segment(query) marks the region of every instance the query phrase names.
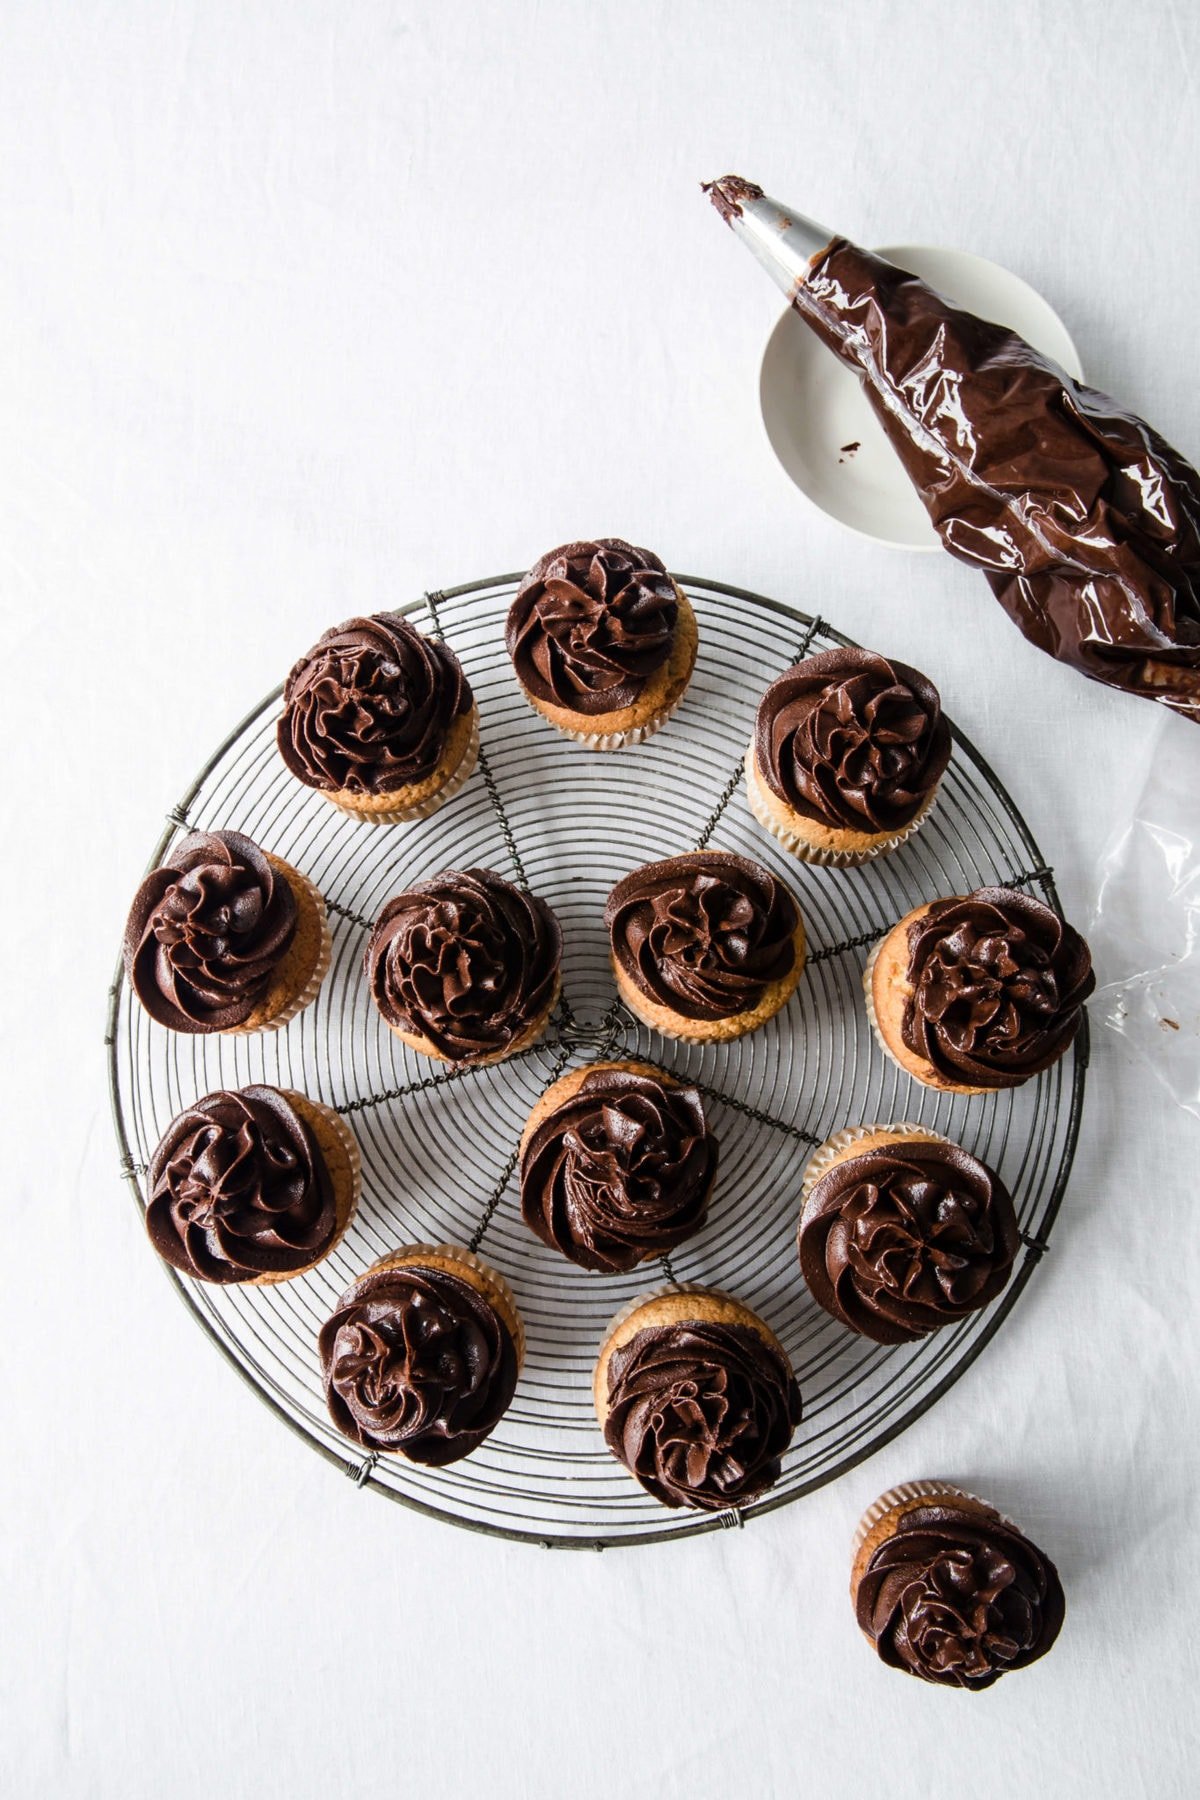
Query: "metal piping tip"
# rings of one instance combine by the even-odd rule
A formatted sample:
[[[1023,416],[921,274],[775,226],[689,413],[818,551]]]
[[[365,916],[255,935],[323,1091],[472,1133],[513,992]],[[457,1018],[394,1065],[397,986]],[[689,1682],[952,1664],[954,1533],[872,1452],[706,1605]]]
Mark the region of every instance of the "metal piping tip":
[[[813,260],[825,249],[837,234],[765,195],[760,187],[733,174],[702,185],[716,209],[789,299],[806,279]]]

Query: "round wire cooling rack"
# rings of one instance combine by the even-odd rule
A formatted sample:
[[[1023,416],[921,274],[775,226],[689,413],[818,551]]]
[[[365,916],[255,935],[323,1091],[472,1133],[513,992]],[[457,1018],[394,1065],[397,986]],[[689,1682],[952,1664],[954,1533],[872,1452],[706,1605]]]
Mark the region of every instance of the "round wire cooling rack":
[[[143,1209],[146,1164],[171,1118],[211,1090],[263,1081],[303,1091],[346,1115],[363,1149],[363,1195],[355,1222],[337,1249],[309,1274],[271,1287],[203,1285],[162,1266],[194,1316],[272,1411],[361,1486],[456,1525],[553,1547],[593,1548],[663,1541],[748,1521],[835,1478],[897,1435],[949,1389],[1005,1319],[1046,1247],[1074,1156],[1087,1066],[1086,1022],[1067,1057],[1025,1086],[983,1097],[945,1096],[914,1083],[877,1049],[864,1013],[860,980],[870,945],[920,901],[996,883],[1031,888],[1057,906],[1053,877],[1019,812],[979,752],[958,732],[936,806],[921,831],[890,856],[846,872],[802,865],[756,825],[746,804],[740,766],[759,697],[773,676],[809,651],[852,642],[819,618],[720,582],[679,576],[698,614],[701,649],[692,683],[676,718],[648,743],[613,754],[591,753],[557,734],[526,705],[503,649],[503,618],[519,577],[504,576],[430,594],[400,610],[453,645],[474,688],[483,726],[479,767],[462,792],[426,821],[380,829],[355,822],[289,776],[275,749],[276,689],[227,737],[170,815],[149,866],[186,830],[235,828],[302,869],[325,894],[334,930],[333,962],[318,999],[283,1030],[247,1036],[183,1036],[158,1027],[133,999],[119,966],[111,991],[106,1038],[121,1169]],[[815,1305],[799,1273],[794,1242],[803,1167],[811,1147],[848,1124],[912,1119],[958,1141],[1001,1173],[1016,1201],[1026,1251],[1003,1295],[986,1310],[913,1345],[883,1347],[854,1335]],[[591,1368],[609,1321],[632,1297],[666,1283],[701,1282],[732,1292],[766,1318],[792,1357],[805,1410],[774,1489],[743,1509],[716,1514],[667,1511],[644,1492],[606,1450],[591,1407]],[[362,1452],[339,1435],[325,1411],[316,1346],[318,1330],[352,1280],[389,1249],[415,1240],[477,1247],[513,1286],[526,1326],[527,1357],[513,1404],[493,1434],[468,1458],[440,1470]],[[718,1181],[706,1226],[670,1256],[625,1276],[586,1272],[543,1246],[520,1220],[515,1169],[520,1132],[541,1091],[568,1067],[602,1055],[631,1055],[684,1075],[701,1089],[721,1145]],[[385,900],[413,880],[446,867],[492,866],[546,897],[564,927],[563,1000],[542,1043],[496,1066],[464,1072],[429,1063],[389,1032],[371,1004],[360,968],[367,932]],[[637,864],[711,844],[764,862],[796,892],[809,935],[809,963],[793,1001],[756,1033],[727,1045],[688,1045],[651,1033],[618,1004],[611,979],[602,907],[615,880]]]

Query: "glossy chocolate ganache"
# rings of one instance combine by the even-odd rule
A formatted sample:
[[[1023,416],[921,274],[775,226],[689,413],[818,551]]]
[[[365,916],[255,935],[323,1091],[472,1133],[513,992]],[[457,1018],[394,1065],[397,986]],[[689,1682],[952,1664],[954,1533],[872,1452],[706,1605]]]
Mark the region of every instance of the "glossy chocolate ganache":
[[[815,1181],[805,1204],[799,1236],[800,1265],[812,1294],[826,1311],[860,1334],[880,1343],[910,1342],[986,1306],[1006,1285],[1021,1243],[1013,1203],[1003,1183],[983,1162],[953,1144],[911,1139],[891,1142],[836,1161]]]
[[[343,1434],[371,1450],[400,1453],[417,1462],[441,1467],[468,1454],[480,1444],[500,1420],[512,1399],[519,1368],[518,1351],[505,1321],[487,1297],[467,1278],[415,1263],[369,1271],[344,1296],[318,1336],[327,1402],[333,1421]]]
[[[907,925],[907,979],[913,990],[902,1017],[904,1045],[954,1084],[986,1088],[1014,1086],[1049,1067],[1065,1052],[1080,1027],[1083,1004],[1096,986],[1088,948],[1082,937],[1049,906],[1014,889],[990,888],[934,903]]]
[[[180,1271],[212,1283],[229,1284],[293,1274],[312,1265],[329,1250],[339,1230],[335,1195],[325,1160],[310,1128],[287,1094],[273,1087],[254,1085],[237,1090],[221,1090],[200,1099],[171,1122],[149,1162],[146,1228],[156,1251]]]
[[[1029,1539],[989,1508],[945,1496],[906,1511],[892,1534],[874,1550],[858,1582],[855,1600],[857,1622],[886,1663],[932,1683],[976,1690],[988,1688],[1003,1674],[1034,1662],[1052,1647],[1064,1620],[1065,1600],[1056,1567]]]
[[[327,791],[379,796],[426,780],[438,768],[453,720],[471,709],[473,694],[455,655],[444,643],[425,637],[399,613],[351,619],[329,631],[291,669],[284,689],[284,710],[277,727],[277,744],[285,764],[305,785]]]
[[[795,812],[837,828],[873,834],[901,830],[913,822],[946,769],[951,749],[950,731],[934,684],[914,669],[871,652],[849,647],[824,651],[789,668],[771,684],[760,703],[755,721],[755,758],[768,787]]]
[[[700,1320],[647,1327],[611,1353],[607,1371],[608,1409],[603,1432],[612,1451],[648,1492],[667,1506],[719,1510],[751,1500],[778,1480],[782,1456],[801,1417],[801,1399],[792,1371],[780,1353],[752,1326]]]
[[[263,1000],[273,975],[291,947],[297,929],[297,905],[291,886],[255,843],[237,832],[191,832],[168,852],[163,864],[145,877],[133,901],[127,922],[123,950],[125,967],[134,992],[152,1018],[172,1030],[195,1034],[228,1030],[244,1024]]]
[[[506,627],[506,646],[521,684],[537,701],[591,717],[633,706],[652,676],[669,660],[678,612],[676,587],[657,556],[618,539],[606,538],[561,546],[542,557],[520,584],[509,612]]]
[[[717,1142],[708,1127],[699,1090],[642,1068],[601,1067],[589,1071],[574,1093],[558,1102],[531,1130],[521,1154],[521,1206],[526,1223],[546,1243],[585,1268],[621,1272],[684,1241],[703,1224],[717,1164]]]
[[[389,1026],[422,1039],[447,1061],[468,1063],[503,1054],[549,1009],[555,992],[561,954],[561,932],[554,914],[544,901],[485,869],[445,871],[413,885],[386,903],[374,927],[364,956],[364,969],[374,1002]]]
[[[796,965],[799,916],[790,892],[763,865],[731,853],[702,851],[644,865],[621,880],[611,892],[604,912],[614,958],[629,979],[654,1002],[687,1019],[706,1021],[725,1019],[753,1010],[770,984],[789,975]]]
[[[789,283],[793,307],[824,343],[857,372],[873,410],[899,456],[946,550],[984,571],[998,600],[1031,643],[1095,680],[1156,700],[1200,721],[1200,474],[1147,423],[1106,395],[1077,381],[1014,333],[956,307],[910,273],[835,235],[799,275],[754,245],[775,278]],[[736,176],[709,185],[711,198],[726,222],[740,230],[744,213],[773,224],[779,242],[794,223],[755,186]]]

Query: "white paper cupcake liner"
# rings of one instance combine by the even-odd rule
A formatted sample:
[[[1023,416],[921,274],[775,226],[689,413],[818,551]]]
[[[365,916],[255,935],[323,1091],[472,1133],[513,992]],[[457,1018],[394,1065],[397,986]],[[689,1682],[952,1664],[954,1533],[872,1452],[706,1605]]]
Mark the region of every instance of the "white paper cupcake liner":
[[[881,1495],[864,1513],[856,1528],[852,1545],[852,1564],[856,1559],[868,1535],[892,1509],[914,1501],[940,1496],[973,1501],[996,1512],[989,1503],[947,1481],[919,1480],[914,1482],[898,1484]],[[1004,1523],[1014,1530],[1018,1528],[1002,1515],[997,1513]]]
[[[873,1123],[844,1128],[817,1147],[806,1164],[802,1180],[800,1202],[801,1222],[813,1189],[821,1177],[843,1152],[872,1135],[883,1133],[891,1134],[895,1139],[917,1139],[953,1145],[953,1141],[921,1124],[909,1120],[891,1123]]]
[[[314,1001],[328,972],[332,957],[332,937],[324,898],[312,882],[293,867],[278,858],[268,858],[273,867],[284,870],[289,887],[302,889],[312,905],[319,921],[320,941],[316,962],[307,982],[275,1015],[261,1024],[232,1026],[223,1035],[253,1035],[260,1031],[275,1031],[284,1027]]]
[[[347,1122],[334,1108],[297,1090],[280,1089],[288,1098],[321,1115],[336,1136],[345,1153],[350,1167],[353,1195],[352,1216],[361,1196],[362,1176],[361,1150],[356,1137]]]
[[[259,1285],[274,1285],[294,1278],[294,1274],[304,1274],[316,1267],[341,1244],[356,1216],[361,1197],[362,1175],[361,1151],[357,1141],[344,1119],[330,1107],[297,1090],[280,1087],[278,1091],[294,1105],[301,1118],[306,1120],[309,1111],[319,1114],[331,1130],[344,1151],[350,1168],[351,1190],[350,1203],[334,1237],[322,1255],[304,1269],[289,1274],[269,1274],[260,1278]]]
[[[383,825],[415,822],[432,816],[460,791],[474,771],[478,758],[480,739],[478,711],[474,709],[472,716],[471,730],[460,764],[437,791],[419,803],[393,808],[386,811],[365,811],[343,803],[327,791],[324,796],[344,814],[358,822],[370,825]]]
[[[686,687],[671,703],[645,722],[622,731],[603,733],[564,726],[553,720],[546,719],[560,734],[590,750],[605,752],[617,750],[631,744],[640,744],[655,735],[670,719],[677,710],[686,694]],[[544,720],[546,715],[534,706]]]
[[[864,850],[848,851],[818,848],[774,818],[770,812],[762,779],[758,772],[754,741],[747,749],[744,761],[748,804],[755,819],[792,854],[802,861],[819,866],[846,868],[860,866],[882,855],[891,853],[910,838],[927,819],[937,799],[938,787],[931,792],[914,818],[906,827]]]
[[[525,1347],[524,1323],[511,1287],[503,1276],[474,1252],[461,1245],[417,1243],[398,1247],[376,1260],[364,1274],[368,1275],[405,1265],[419,1265],[422,1257],[436,1257],[461,1264],[475,1274],[493,1304],[499,1303],[498,1309],[512,1326],[518,1366],[523,1366]]]
[[[553,991],[545,1008],[506,1049],[471,1062],[468,1067],[475,1069],[494,1066],[531,1047],[538,1042],[547,1029],[561,994],[561,977],[557,977]],[[436,1062],[449,1066],[456,1066],[453,1059],[446,1056],[416,1034],[410,1033],[388,1023],[388,1028],[410,1048]]]
[[[733,1042],[762,1028],[791,1001],[801,981],[808,962],[807,939],[803,938],[797,945],[797,955],[801,960],[792,985],[764,1016],[733,1030],[712,1028],[729,1026],[730,1021],[726,1019],[711,1022],[707,1029],[678,1015],[678,1023],[665,1023],[658,1008],[652,1013],[643,1009],[641,992],[627,976],[619,975],[620,964],[615,955],[610,953],[610,963],[621,1001],[643,1026],[667,1039],[699,1045],[720,1044]]]
[[[739,1038],[750,1034],[769,1021],[765,1020],[732,1034],[720,1036],[709,1033],[705,1034],[679,1026],[668,1026],[639,1012],[636,1006],[627,996],[622,995],[623,1001],[646,1027],[666,1039],[685,1043],[701,1045],[735,1042]]]

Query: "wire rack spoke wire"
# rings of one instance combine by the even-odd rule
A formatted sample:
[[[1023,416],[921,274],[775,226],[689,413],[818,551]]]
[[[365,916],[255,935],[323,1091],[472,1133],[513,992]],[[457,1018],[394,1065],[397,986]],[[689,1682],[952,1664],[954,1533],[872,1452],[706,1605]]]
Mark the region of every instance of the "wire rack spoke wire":
[[[150,865],[188,829],[238,828],[305,871],[324,893],[334,924],[333,966],[317,1002],[282,1031],[250,1038],[178,1039],[145,1019],[117,970],[105,1029],[121,1172],[140,1206],[150,1156],[170,1117],[205,1092],[258,1079],[302,1089],[348,1117],[363,1149],[364,1193],[357,1220],[339,1247],[310,1275],[271,1288],[208,1288],[167,1271],[190,1311],[271,1412],[363,1488],[457,1524],[550,1547],[604,1548],[740,1527],[854,1466],[937,1400],[985,1346],[1046,1251],[1077,1137],[1087,1056],[1086,1031],[1065,1062],[1023,1088],[984,1099],[955,1099],[918,1088],[877,1052],[860,1001],[864,955],[893,921],[923,900],[997,882],[1034,886],[1055,904],[1053,872],[985,759],[959,734],[937,806],[921,831],[892,856],[850,871],[805,868],[755,825],[746,803],[740,768],[762,688],[794,659],[848,641],[822,619],[728,585],[680,575],[700,620],[701,648],[691,690],[669,726],[645,744],[606,756],[567,742],[533,714],[513,680],[502,643],[516,575],[430,592],[406,609],[419,626],[449,640],[465,664],[482,715],[479,770],[447,808],[420,823],[381,830],[359,825],[286,777],[273,746],[278,689],[228,734],[167,819]],[[1016,1197],[1025,1255],[1004,1296],[986,1312],[917,1345],[888,1350],[855,1338],[815,1307],[795,1267],[794,1237],[801,1177],[810,1148],[843,1125],[910,1118],[960,1140],[999,1169]],[[591,1412],[590,1368],[613,1313],[661,1282],[720,1286],[759,1310],[789,1350],[806,1408],[777,1487],[757,1503],[715,1516],[668,1512],[647,1497],[607,1453]],[[512,1286],[526,1322],[527,1364],[507,1418],[472,1457],[440,1471],[359,1452],[336,1434],[323,1404],[315,1339],[339,1295],[378,1255],[412,1240],[479,1246]],[[722,1146],[709,1222],[692,1239],[628,1276],[594,1276],[545,1249],[524,1226],[515,1194],[520,1132],[539,1095],[573,1064],[611,1058],[653,1062],[700,1087]],[[642,1026],[615,996],[601,916],[607,891],[631,866],[715,842],[764,862],[797,892],[812,946],[804,978],[790,1005],[753,1036],[722,1047],[666,1040]],[[495,1067],[432,1066],[388,1031],[371,1006],[360,971],[364,936],[385,901],[408,881],[450,866],[491,866],[542,893],[564,924],[564,989],[543,1039]]]

